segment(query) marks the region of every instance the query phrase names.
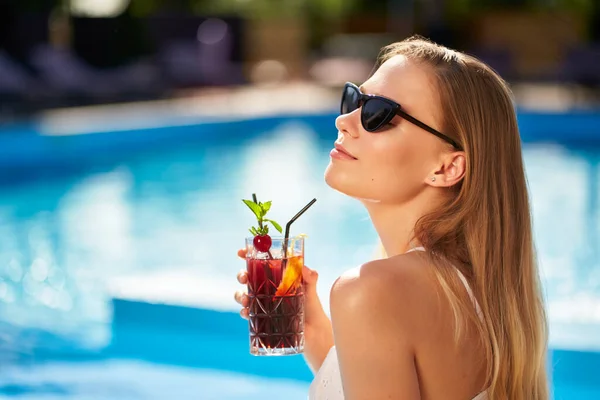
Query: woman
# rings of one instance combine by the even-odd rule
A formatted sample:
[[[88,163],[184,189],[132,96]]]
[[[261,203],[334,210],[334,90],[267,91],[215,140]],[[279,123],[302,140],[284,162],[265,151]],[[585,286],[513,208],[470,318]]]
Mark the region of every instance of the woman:
[[[385,251],[385,258],[371,261],[341,276],[331,288],[329,321],[316,295],[316,272],[306,268],[303,275],[306,283],[305,359],[316,375],[310,389],[310,399],[441,399],[445,400],[486,399],[534,400],[549,399],[546,374],[547,328],[532,239],[529,204],[516,116],[507,84],[487,66],[472,57],[414,37],[384,48],[376,71],[360,88],[347,83],[343,93],[342,114],[335,120],[339,135],[324,177],[329,186],[364,203]],[[245,307],[249,300],[239,291],[235,298]],[[242,284],[247,280],[243,272],[237,277]]]

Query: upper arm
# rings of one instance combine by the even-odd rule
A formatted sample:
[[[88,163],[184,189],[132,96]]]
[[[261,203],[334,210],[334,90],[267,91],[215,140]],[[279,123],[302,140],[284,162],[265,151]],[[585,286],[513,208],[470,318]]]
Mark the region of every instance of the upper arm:
[[[332,289],[330,298],[332,319],[335,342],[338,355],[345,397],[347,400],[364,399],[400,399],[413,400],[420,399],[419,386],[414,357],[414,335],[411,331],[410,310],[398,309],[397,304],[410,304],[396,298],[403,295],[401,290],[388,290],[394,285],[386,281],[385,277],[369,271],[378,267],[366,264],[357,275],[338,279]]]

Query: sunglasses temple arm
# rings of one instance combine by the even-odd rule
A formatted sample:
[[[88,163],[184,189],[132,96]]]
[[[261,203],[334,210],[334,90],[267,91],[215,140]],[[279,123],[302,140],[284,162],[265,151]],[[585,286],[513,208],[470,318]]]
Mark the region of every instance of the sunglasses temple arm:
[[[401,110],[398,110],[397,113],[403,118],[407,120],[417,126],[425,130],[447,142],[454,146],[457,149],[461,149],[459,145],[455,141],[449,137],[434,129],[408,114]]]

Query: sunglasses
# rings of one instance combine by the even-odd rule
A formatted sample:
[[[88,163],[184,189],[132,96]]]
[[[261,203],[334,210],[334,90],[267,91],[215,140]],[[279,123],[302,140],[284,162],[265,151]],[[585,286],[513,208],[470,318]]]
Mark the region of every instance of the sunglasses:
[[[358,86],[351,83],[346,83],[343,90],[341,104],[341,115],[350,113],[361,107],[361,123],[364,129],[369,132],[376,132],[385,129],[392,119],[397,115],[447,142],[457,149],[461,149],[457,142],[433,128],[408,114],[402,110],[400,105],[394,101],[383,96],[362,94]]]

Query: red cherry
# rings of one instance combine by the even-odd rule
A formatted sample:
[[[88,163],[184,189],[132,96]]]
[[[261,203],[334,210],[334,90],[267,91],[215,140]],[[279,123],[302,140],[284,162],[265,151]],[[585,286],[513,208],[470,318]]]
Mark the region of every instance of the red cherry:
[[[253,240],[253,244],[255,248],[256,249],[261,252],[268,252],[272,244],[272,240],[270,236],[268,235],[258,235],[260,236],[255,236]]]

